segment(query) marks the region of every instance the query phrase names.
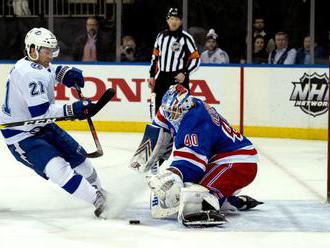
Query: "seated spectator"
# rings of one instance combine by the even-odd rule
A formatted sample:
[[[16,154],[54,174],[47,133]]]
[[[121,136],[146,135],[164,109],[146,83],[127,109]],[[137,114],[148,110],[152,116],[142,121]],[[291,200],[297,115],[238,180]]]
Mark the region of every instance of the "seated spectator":
[[[144,61],[147,59],[143,57],[142,52],[140,52],[137,48],[135,40],[133,36],[125,36],[123,37],[122,38],[122,44],[120,49],[121,51],[121,61],[132,61],[130,62],[137,61]]]
[[[268,53],[266,52],[265,45],[265,41],[263,36],[259,35],[253,38],[252,61],[250,61],[254,64],[266,64],[268,61]],[[240,59],[240,63],[244,65],[247,61],[246,56],[247,58],[246,52],[245,50],[243,57],[243,58]]]
[[[266,64],[268,59],[268,55],[265,48],[265,42],[264,37],[259,35],[254,38],[253,47],[252,59],[252,63],[257,64]]]
[[[208,63],[221,64],[225,64],[229,63],[229,57],[227,53],[223,50],[218,47],[218,43],[217,41],[218,35],[216,34],[214,29],[210,29],[206,37],[207,41],[206,42],[206,49],[201,55],[201,63]]]
[[[99,23],[96,17],[89,17],[86,21],[86,32],[75,39],[73,46],[73,59],[76,61],[110,61],[114,56],[114,51],[110,48],[114,48],[114,42],[111,41],[110,36],[100,32],[99,27]]]
[[[303,46],[297,50],[296,60],[295,63],[298,64],[311,64],[311,52],[310,54],[311,46],[311,37],[308,35],[304,37]],[[324,52],[322,48],[316,45],[318,44],[315,42],[314,50],[314,54],[315,60],[320,59],[322,59],[324,56]]]
[[[288,37],[287,33],[283,32],[277,32],[275,35],[275,41],[276,49],[270,53],[269,54],[268,60],[268,64],[293,64],[295,63],[296,53],[296,49],[292,48],[289,48],[288,43]]]
[[[253,25],[254,30],[253,34],[253,38],[254,40],[257,36],[261,36],[264,38],[264,42],[266,46],[265,48],[268,53],[272,52],[275,48],[275,44],[274,39],[272,39],[268,33],[266,33],[265,29],[265,25],[264,18],[262,17],[255,17]]]

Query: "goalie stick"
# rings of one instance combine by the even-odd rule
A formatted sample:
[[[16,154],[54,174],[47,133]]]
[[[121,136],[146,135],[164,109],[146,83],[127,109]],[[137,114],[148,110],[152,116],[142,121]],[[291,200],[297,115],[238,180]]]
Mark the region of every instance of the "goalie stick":
[[[151,121],[153,121],[154,117],[155,119],[156,109],[156,102],[155,104],[156,98],[156,93],[152,92],[154,93],[151,93],[150,102],[149,108],[150,116]]]
[[[16,122],[6,123],[0,124],[0,129],[11,127],[25,126],[39,124],[46,124],[54,122],[63,121],[72,121],[78,118],[71,116],[69,117],[50,117],[46,118],[34,119]],[[115,94],[115,93],[114,89],[109,88],[111,89],[106,90],[97,103],[93,105],[93,106],[89,112],[89,116],[93,116],[97,114],[112,98]]]

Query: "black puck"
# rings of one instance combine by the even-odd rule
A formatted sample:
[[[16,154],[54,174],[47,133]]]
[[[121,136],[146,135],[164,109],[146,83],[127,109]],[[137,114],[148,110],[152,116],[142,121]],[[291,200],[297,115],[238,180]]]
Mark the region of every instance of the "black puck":
[[[140,220],[129,220],[129,224],[136,224],[134,225],[140,224]]]

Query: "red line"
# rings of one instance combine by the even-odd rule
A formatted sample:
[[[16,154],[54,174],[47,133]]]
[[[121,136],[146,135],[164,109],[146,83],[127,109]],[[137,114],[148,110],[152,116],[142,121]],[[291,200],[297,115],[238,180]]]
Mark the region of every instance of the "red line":
[[[240,132],[243,136],[244,130],[244,67],[240,67]]]

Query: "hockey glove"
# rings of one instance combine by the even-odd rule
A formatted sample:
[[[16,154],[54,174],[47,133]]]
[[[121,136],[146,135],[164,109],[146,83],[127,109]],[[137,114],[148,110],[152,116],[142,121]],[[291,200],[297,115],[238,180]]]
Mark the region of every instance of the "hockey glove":
[[[70,88],[76,86],[74,85],[78,85],[81,88],[85,87],[84,86],[84,79],[82,73],[83,72],[79,69],[74,67],[64,66],[58,66],[56,69],[56,79],[57,81],[62,83],[66,86]]]
[[[67,116],[73,116],[79,119],[79,120],[83,120],[89,117],[89,112],[93,106],[93,105],[89,99],[85,100],[81,100],[77,101],[72,104],[66,104],[63,106],[64,110],[64,115]]]

